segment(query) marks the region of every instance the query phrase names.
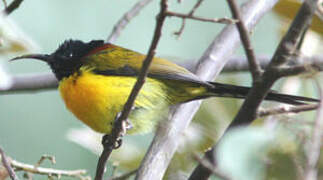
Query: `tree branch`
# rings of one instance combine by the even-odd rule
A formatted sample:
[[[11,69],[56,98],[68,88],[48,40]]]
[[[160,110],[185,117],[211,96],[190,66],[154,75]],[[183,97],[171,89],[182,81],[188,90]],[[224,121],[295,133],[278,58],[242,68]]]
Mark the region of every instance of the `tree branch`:
[[[201,101],[196,101],[180,105],[170,113],[171,119],[162,122],[163,124],[159,126],[153,141],[138,171],[136,178],[141,180],[156,179],[162,179],[162,178],[171,159],[178,146],[178,138],[186,128],[200,105]],[[238,48],[240,40],[239,35],[234,25],[228,25],[216,38],[209,47],[199,61],[199,64],[195,73],[203,80],[212,80],[222,69],[234,51]],[[242,11],[245,16],[243,19],[249,30],[253,28],[263,15],[270,10],[273,5],[278,1],[276,0],[252,0],[245,4]]]
[[[129,178],[130,176],[134,175],[137,171],[137,169],[136,169],[134,170],[133,170],[124,174],[122,174],[122,175],[110,178],[107,180],[125,180]]]
[[[206,168],[219,178],[223,180],[229,180],[233,179],[231,178],[226,174],[225,174],[222,172],[216,167],[212,164],[206,159],[203,159],[198,156],[199,155],[194,155],[194,159],[198,161],[198,163],[205,167]]]
[[[36,167],[33,165],[22,163],[14,160],[10,160],[12,161],[10,162],[13,168],[15,168],[16,171],[21,171],[28,172],[33,174],[46,175],[50,177],[55,177],[59,178],[63,176],[70,177],[75,177],[81,179],[86,179],[86,177],[81,176],[85,174],[86,174],[86,170],[70,170],[72,171],[66,170],[59,170],[50,168]]]
[[[108,158],[109,158],[110,154],[114,148],[114,146],[118,139],[122,136],[122,132],[124,131],[123,125],[126,121],[130,113],[135,100],[137,96],[145,81],[145,79],[148,73],[148,69],[151,63],[154,56],[157,45],[161,36],[162,27],[164,23],[166,17],[166,13],[168,5],[167,4],[167,0],[161,0],[160,4],[161,8],[157,20],[154,34],[147,56],[143,62],[141,70],[139,73],[137,80],[124,106],[120,116],[115,120],[114,126],[110,135],[108,141],[104,146],[104,148],[98,162],[97,170],[95,180],[102,180],[106,163]]]
[[[193,16],[193,15],[198,8],[199,8],[203,1],[204,0],[198,0],[191,10],[188,14],[189,16]],[[176,34],[179,38],[182,33],[185,27],[186,22],[186,18],[184,18],[183,17],[181,26],[179,30],[180,31],[174,32],[175,36]]]
[[[139,12],[151,2],[153,1],[151,0],[141,0],[135,4],[129,11],[125,13],[122,17],[117,23],[114,27],[113,30],[107,39],[107,43],[108,42],[112,43],[116,41],[116,40],[120,35],[121,32],[130,21],[133,18],[139,14]]]
[[[58,86],[58,82],[56,78],[53,73],[41,73],[37,74],[33,74],[17,75],[11,77],[10,79],[11,83],[8,87],[4,88],[0,88],[0,94],[10,94],[14,93],[31,92],[35,93],[36,92],[56,89]]]
[[[5,167],[9,175],[12,180],[18,180],[18,178],[16,174],[11,165],[10,161],[5,154],[1,147],[0,148],[0,153],[3,166]]]
[[[274,108],[262,109],[257,112],[257,117],[262,117],[274,115],[283,114],[292,113],[296,113],[318,109],[319,105],[317,104],[305,104],[307,105],[291,106],[284,106],[276,108]]]
[[[235,0],[227,0],[228,3],[232,13],[233,17],[238,20],[237,25],[237,26],[240,36],[246,55],[247,55],[251,74],[252,74],[252,78],[254,82],[259,80],[260,76],[261,76],[263,71],[260,66],[258,61],[257,60],[254,52],[251,43],[248,30],[243,21],[241,15],[239,8]]]
[[[232,123],[231,122],[230,128],[235,126],[244,124],[248,124],[253,121],[256,117],[256,112],[261,102],[264,98],[276,80],[280,78],[277,74],[279,71],[280,66],[285,64],[289,56],[292,55],[298,44],[299,37],[301,36],[303,30],[310,24],[311,18],[315,10],[315,6],[313,7],[308,6],[309,1],[305,1],[297,16],[294,20],[294,22],[291,26],[289,31],[284,37],[276,51],[274,56],[263,75],[260,81],[254,84],[240,110]]]
[[[13,160],[12,159],[7,157],[4,152],[0,146],[0,153],[3,165],[7,170],[11,179],[14,180],[18,180],[18,178],[15,172],[16,171],[23,171],[29,173],[42,175],[46,175],[49,177],[55,177],[60,178],[63,176],[79,178],[79,179],[83,180],[90,179],[87,177],[82,176],[86,174],[86,170],[58,170],[56,169],[39,167],[43,160],[45,159],[49,159],[53,162],[55,162],[54,158],[55,157],[46,155],[42,156],[40,160],[34,165],[27,164]]]
[[[185,19],[189,19],[205,22],[217,23],[228,24],[233,24],[237,22],[236,20],[228,18],[205,18],[192,15],[179,13],[170,11],[167,11],[167,16],[173,17],[177,17]]]
[[[12,12],[18,8],[23,1],[24,0],[14,0],[10,5],[5,8],[4,13],[4,14],[8,15],[12,13]]]
[[[257,116],[257,110],[260,104],[276,80],[280,78],[277,74],[277,69],[282,65],[286,64],[288,57],[293,54],[298,44],[299,37],[302,33],[309,25],[316,8],[316,0],[306,0],[300,9],[289,30],[281,42],[277,49],[273,58],[264,73],[261,77],[259,81],[255,82],[253,86],[249,92],[247,97],[238,113],[226,131],[223,136],[232,128],[237,126],[250,124]],[[190,179],[207,179],[211,173],[200,165],[194,172]],[[205,153],[205,157],[211,161],[212,163],[217,164],[214,156],[216,147],[216,145],[210,150]],[[204,178],[196,178],[202,175]],[[222,138],[217,142],[218,145]]]

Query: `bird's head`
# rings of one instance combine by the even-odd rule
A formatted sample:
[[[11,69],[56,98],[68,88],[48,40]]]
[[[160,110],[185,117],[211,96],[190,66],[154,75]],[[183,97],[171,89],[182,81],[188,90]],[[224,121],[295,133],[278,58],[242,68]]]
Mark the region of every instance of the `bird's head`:
[[[66,40],[54,53],[50,54],[30,54],[17,57],[12,59],[11,61],[22,59],[33,59],[40,60],[45,62],[49,65],[56,76],[58,80],[60,80],[71,75],[79,70],[79,69],[83,64],[82,59],[87,55],[93,50],[98,47],[104,45],[104,40],[94,40],[87,43],[77,40]]]

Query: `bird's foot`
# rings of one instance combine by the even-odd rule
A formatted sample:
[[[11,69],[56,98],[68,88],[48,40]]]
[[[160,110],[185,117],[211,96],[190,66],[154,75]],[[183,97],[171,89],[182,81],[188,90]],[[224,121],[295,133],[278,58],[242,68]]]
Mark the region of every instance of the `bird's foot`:
[[[125,126],[126,130],[130,130],[134,127],[133,126],[130,120],[128,118],[125,122]]]
[[[125,135],[126,135],[127,131],[133,128],[133,126],[129,119],[126,119],[126,120],[122,122],[122,126],[121,137]]]
[[[110,148],[112,146],[113,149],[118,149],[122,144],[122,138],[120,137],[118,137],[116,141],[115,140],[114,144],[111,144],[113,140],[112,137],[112,135],[108,134],[104,135],[102,138],[102,142],[101,142],[104,148]]]

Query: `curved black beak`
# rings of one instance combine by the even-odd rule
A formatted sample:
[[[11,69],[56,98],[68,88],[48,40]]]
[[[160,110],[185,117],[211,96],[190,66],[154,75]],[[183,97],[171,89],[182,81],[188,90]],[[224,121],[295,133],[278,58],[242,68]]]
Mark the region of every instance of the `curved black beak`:
[[[31,59],[35,59],[40,60],[46,62],[48,62],[50,58],[50,55],[44,54],[30,54],[26,55],[20,56],[14,58],[10,60],[11,61],[9,62],[18,60],[23,59],[28,59],[26,58]]]

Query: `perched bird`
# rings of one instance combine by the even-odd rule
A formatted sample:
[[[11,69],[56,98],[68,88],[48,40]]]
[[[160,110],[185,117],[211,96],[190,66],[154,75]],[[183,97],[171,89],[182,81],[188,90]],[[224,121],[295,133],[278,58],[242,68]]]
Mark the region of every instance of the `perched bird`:
[[[110,133],[117,115],[122,109],[136,81],[137,75],[141,68],[142,63],[146,56],[137,52],[98,40],[91,41],[87,43],[77,40],[67,40],[53,53],[48,55],[40,54],[34,54],[26,55],[14,58],[13,60],[27,58],[36,59],[47,62],[50,67],[59,81],[59,91],[68,109],[80,120],[97,132],[108,134]],[[155,57],[150,67],[147,79],[136,100],[132,111],[129,117],[132,127],[127,133],[141,133],[149,131],[158,119],[161,110],[171,105],[212,97],[222,97],[245,98],[250,88],[204,81],[184,68],[164,59]],[[319,101],[311,98],[281,94],[270,92],[265,99],[294,105],[300,105],[307,101],[314,102]]]

